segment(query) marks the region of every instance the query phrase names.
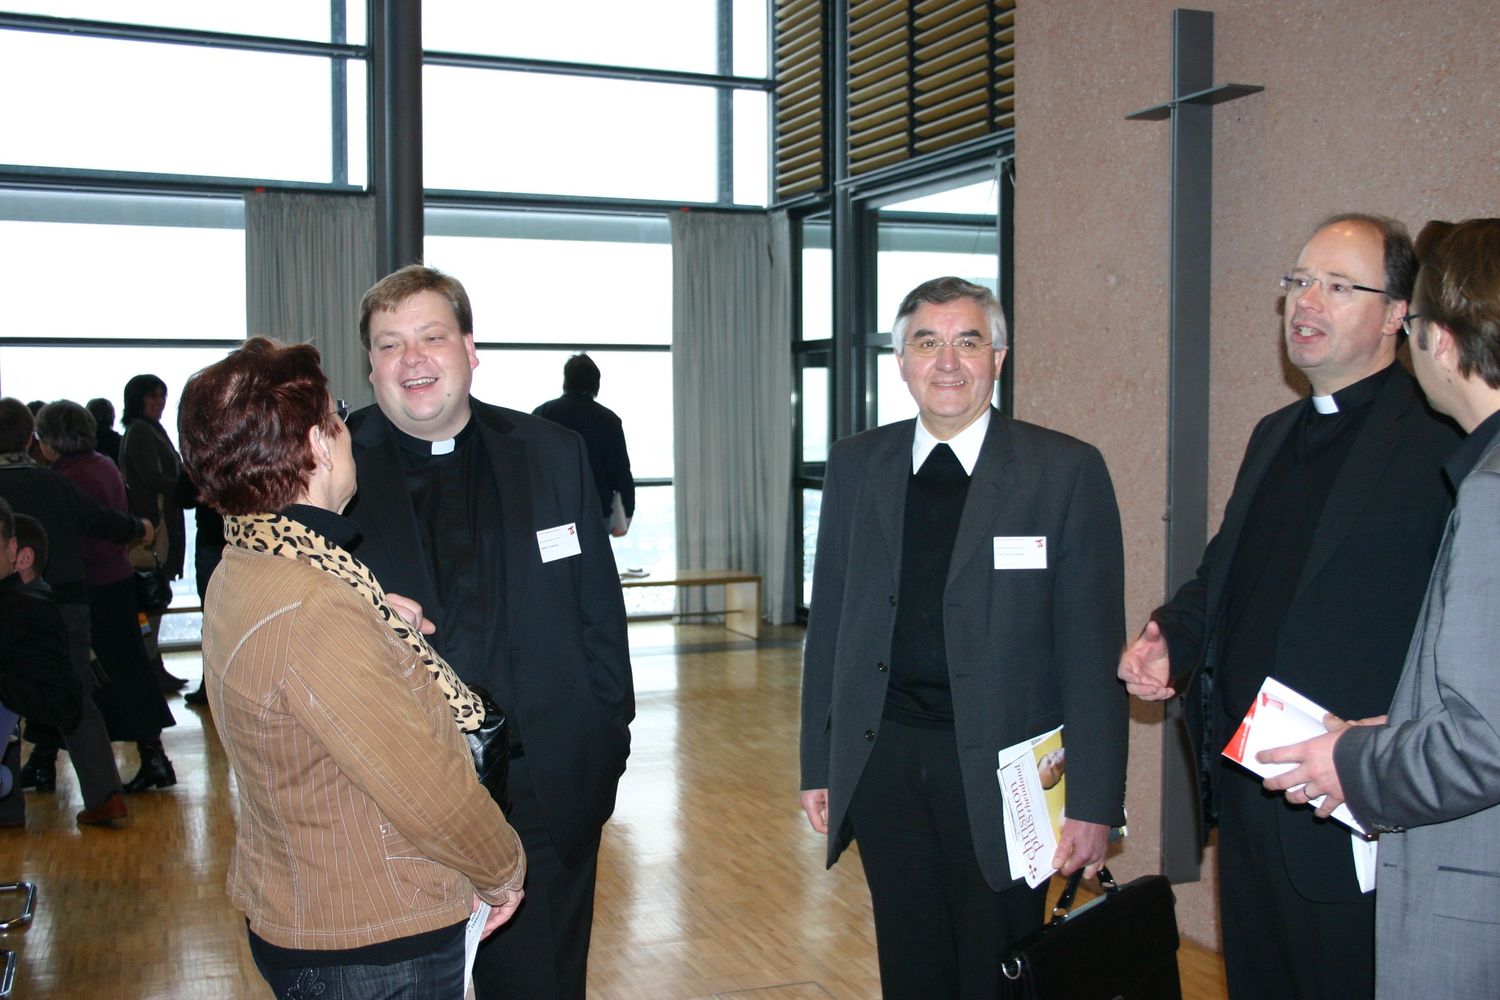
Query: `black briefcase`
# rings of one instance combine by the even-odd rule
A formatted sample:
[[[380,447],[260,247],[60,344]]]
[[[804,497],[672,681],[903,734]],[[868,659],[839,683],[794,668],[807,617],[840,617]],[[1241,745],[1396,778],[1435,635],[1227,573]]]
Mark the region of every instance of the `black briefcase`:
[[[1014,1000],[1181,1000],[1177,958],[1179,940],[1175,914],[1175,899],[1168,880],[1162,875],[1144,876],[1120,887],[1102,867],[1099,875],[1104,894],[1072,910],[1082,870],[1071,875],[1050,922],[1015,945],[1002,958],[1002,998]]]

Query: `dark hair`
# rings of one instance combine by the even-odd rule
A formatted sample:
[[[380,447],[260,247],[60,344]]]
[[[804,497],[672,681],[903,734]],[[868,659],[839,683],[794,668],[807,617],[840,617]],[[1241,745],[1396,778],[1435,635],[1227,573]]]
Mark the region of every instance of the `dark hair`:
[[[257,336],[219,362],[195,374],[185,386],[179,404],[178,428],[184,465],[204,502],[224,514],[245,514],[278,510],[294,502],[307,486],[317,462],[307,435],[315,425],[331,436],[346,432],[331,405],[318,351],[309,344],[286,345]]]
[[[24,403],[12,397],[0,398],[0,453],[25,452],[31,444],[35,424],[32,412]]]
[[[4,497],[0,497],[0,546],[15,537],[15,515],[9,504]]]
[[[472,309],[464,286],[458,280],[435,269],[419,264],[412,264],[390,274],[380,280],[365,293],[360,302],[359,331],[362,345],[367,352],[371,347],[369,328],[371,315],[377,311],[393,311],[414,296],[425,291],[433,291],[442,296],[453,309],[460,333],[473,335]]]
[[[1411,238],[1405,225],[1398,220],[1382,215],[1349,212],[1336,214],[1325,219],[1314,229],[1314,235],[1324,229],[1340,223],[1362,224],[1375,230],[1383,240],[1384,286],[1388,300],[1410,300],[1417,269],[1417,262]]]
[[[158,390],[165,394],[168,388],[163,380],[152,374],[140,374],[131,378],[125,385],[123,394],[124,404],[122,423],[127,426],[136,419],[144,416],[144,400]]]
[[[586,353],[579,353],[572,356],[565,362],[563,388],[564,393],[578,393],[593,397],[597,396],[600,386],[600,372],[597,366]]]
[[[946,276],[924,282],[907,294],[900,304],[892,329],[892,347],[896,354],[903,354],[907,329],[912,315],[924,304],[942,305],[962,298],[972,299],[983,308],[988,322],[993,349],[999,350],[1007,347],[1007,327],[1003,313],[995,296],[989,289],[954,276]]]
[[[95,419],[85,408],[70,400],[58,400],[44,406],[36,416],[36,434],[43,442],[55,451],[64,456],[88,453],[94,450],[97,442]]]
[[[13,514],[13,536],[16,540],[18,549],[29,548],[33,551],[35,569],[39,575],[45,573],[49,560],[49,545],[47,532],[39,520],[26,514]]]
[[[85,407],[95,420],[97,429],[110,429],[113,425],[117,414],[111,401],[102,397],[97,397],[86,402]]]
[[[1422,229],[1415,248],[1421,263],[1413,301],[1414,311],[1452,334],[1458,349],[1457,368],[1465,379],[1477,373],[1491,389],[1500,388],[1500,218],[1476,218],[1457,223],[1431,221]],[[1419,335],[1426,328],[1418,325]]]

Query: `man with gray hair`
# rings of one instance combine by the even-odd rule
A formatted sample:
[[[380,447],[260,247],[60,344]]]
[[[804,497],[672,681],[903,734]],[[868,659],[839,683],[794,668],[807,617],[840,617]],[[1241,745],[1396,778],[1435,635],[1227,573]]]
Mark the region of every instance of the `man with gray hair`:
[[[1219,756],[1267,677],[1275,677],[1345,719],[1381,714],[1388,706],[1452,500],[1439,469],[1458,441],[1457,429],[1424,406],[1414,380],[1396,360],[1416,268],[1411,242],[1402,224],[1379,216],[1343,213],[1321,223],[1283,279],[1283,339],[1289,360],[1309,379],[1311,395],[1264,417],[1253,431],[1217,536],[1209,543],[1196,576],[1155,612],[1119,661],[1119,675],[1138,698],[1160,700],[1185,690],[1188,731],[1195,747],[1206,828],[1217,823],[1221,922],[1228,987],[1234,998],[1368,997],[1373,993],[1374,900],[1360,888],[1348,829],[1279,802],[1254,775]]]
[[[1118,511],[1106,466],[1098,450],[1072,437],[1006,417],[991,406],[1006,354],[1006,322],[991,291],[948,276],[924,283],[908,294],[898,311],[892,338],[900,370],[921,415],[841,440],[829,450],[802,678],[802,805],[814,830],[826,836],[829,866],[856,839],[873,902],[883,996],[887,998],[992,997],[1000,993],[1000,958],[1009,944],[1042,924],[1046,890],[1010,877],[996,769],[998,751],[1064,725],[1069,765],[1063,832],[1052,865],[1063,872],[1096,871],[1104,858],[1109,828],[1123,821],[1127,702],[1112,674],[1124,629],[1122,540]]]

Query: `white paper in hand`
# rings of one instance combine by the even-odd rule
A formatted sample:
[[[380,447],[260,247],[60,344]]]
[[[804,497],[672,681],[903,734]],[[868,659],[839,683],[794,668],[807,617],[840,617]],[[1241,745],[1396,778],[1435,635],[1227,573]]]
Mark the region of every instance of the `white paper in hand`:
[[[1263,778],[1280,774],[1297,766],[1291,763],[1261,763],[1257,758],[1258,752],[1308,740],[1328,732],[1322,720],[1328,711],[1278,680],[1267,677],[1222,754]],[[1360,834],[1366,833],[1344,803],[1332,812],[1332,817]],[[1321,796],[1308,804],[1315,808],[1324,800]]]

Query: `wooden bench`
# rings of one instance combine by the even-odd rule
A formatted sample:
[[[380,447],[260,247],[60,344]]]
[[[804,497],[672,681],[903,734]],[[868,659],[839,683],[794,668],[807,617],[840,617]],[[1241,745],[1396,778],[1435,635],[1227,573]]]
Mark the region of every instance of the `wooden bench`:
[[[621,579],[621,588],[652,587],[701,588],[720,586],[724,587],[724,624],[727,629],[752,638],[759,638],[761,598],[761,578],[756,574],[735,570],[707,569],[680,569],[667,574]]]

